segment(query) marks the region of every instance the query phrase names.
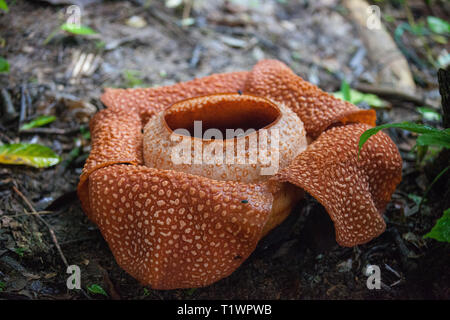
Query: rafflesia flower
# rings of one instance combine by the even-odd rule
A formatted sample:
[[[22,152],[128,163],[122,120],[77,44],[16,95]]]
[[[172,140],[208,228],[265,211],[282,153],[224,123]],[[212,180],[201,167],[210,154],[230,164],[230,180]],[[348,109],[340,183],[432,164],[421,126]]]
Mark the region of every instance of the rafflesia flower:
[[[362,110],[351,104],[335,98],[297,76],[280,61],[266,60],[258,63],[251,71],[219,74],[165,87],[144,89],[107,89],[101,99],[108,108],[97,113],[91,120],[92,150],[81,175],[78,192],[84,210],[90,219],[97,224],[120,266],[143,284],[159,289],[188,288],[209,285],[232,273],[251,254],[260,239],[283,220],[306,191],[325,207],[335,226],[337,242],[344,247],[367,243],[386,229],[382,214],[395,188],[401,179],[401,159],[395,145],[386,134],[380,132],[368,140],[358,157],[358,141],[361,134],[376,123],[374,110]],[[244,133],[231,138],[220,134],[242,127]],[[243,161],[263,152],[267,161]],[[237,155],[240,145],[242,151],[233,161],[227,162],[228,150]],[[195,121],[201,121],[200,135],[196,132]],[[209,156],[194,151],[209,149]],[[206,136],[213,127],[217,129],[214,135]]]

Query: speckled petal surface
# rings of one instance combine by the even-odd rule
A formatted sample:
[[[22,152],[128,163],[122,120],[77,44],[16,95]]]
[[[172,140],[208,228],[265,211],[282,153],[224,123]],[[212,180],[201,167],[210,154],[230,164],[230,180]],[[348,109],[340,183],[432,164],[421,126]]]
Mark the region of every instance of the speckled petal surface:
[[[96,114],[91,120],[90,125],[90,129],[92,142],[90,155],[86,161],[80,180],[78,187],[78,192],[85,212],[90,212],[89,204],[88,179],[91,173],[100,168],[119,163],[142,164],[143,160],[142,151],[142,144],[141,121],[137,113],[123,110],[104,109]]]
[[[89,187],[91,212],[90,217],[99,227],[120,266],[144,284],[150,284],[156,289],[187,288],[207,285],[232,273],[252,252],[260,238],[263,227],[268,219],[272,204],[272,196],[265,185],[218,181],[169,170],[161,170],[140,166],[115,165],[96,170],[90,177]]]
[[[401,180],[402,161],[396,146],[386,134],[380,132],[368,140],[362,150],[358,161],[357,154],[357,148],[360,135],[371,126],[363,124],[351,124],[343,126],[335,127],[326,131],[302,153],[298,156],[290,166],[279,172],[275,179],[292,183],[307,191],[325,207],[334,223],[336,231],[336,241],[343,246],[352,246],[365,243],[382,233],[386,227],[382,214],[396,186]]]
[[[244,92],[259,95],[283,103],[294,111],[304,123],[306,131],[311,137],[315,138],[322,132],[332,124],[337,122],[346,123],[357,122],[364,123],[375,126],[376,115],[374,110],[361,110],[354,105],[336,98],[321,90],[316,86],[304,80],[300,77],[296,75],[282,62],[275,60],[264,60],[255,65],[250,73],[245,84]]]
[[[218,93],[223,93],[236,92],[243,88],[249,72],[244,71],[236,72],[217,74],[180,83],[168,86],[153,88],[119,89],[106,89],[101,98],[102,101],[107,107],[115,109],[120,108],[131,111],[137,111],[140,115],[144,125],[152,115],[163,110],[176,102],[193,97]]]

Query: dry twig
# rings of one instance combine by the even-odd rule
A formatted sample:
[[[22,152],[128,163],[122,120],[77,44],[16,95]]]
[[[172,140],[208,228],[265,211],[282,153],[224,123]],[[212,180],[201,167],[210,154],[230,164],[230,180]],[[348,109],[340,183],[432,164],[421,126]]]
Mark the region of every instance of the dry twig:
[[[54,230],[53,229],[39,214],[31,203],[21,191],[15,186],[11,187],[20,197],[25,202],[32,212],[32,216],[34,216],[38,218],[47,228],[50,234],[52,241],[57,249],[58,252],[62,260],[66,267],[70,266],[69,265],[67,260],[63,253],[55,234]],[[91,299],[83,289],[80,289],[80,290],[86,298]]]
[[[53,242],[58,251],[59,254],[62,260],[66,267],[70,266],[69,265],[66,258],[63,253],[56,237],[55,233],[53,229],[39,214],[31,203],[20,190],[18,190],[14,185],[12,188],[22,199],[25,202],[32,212],[32,215],[36,217],[47,227]]]

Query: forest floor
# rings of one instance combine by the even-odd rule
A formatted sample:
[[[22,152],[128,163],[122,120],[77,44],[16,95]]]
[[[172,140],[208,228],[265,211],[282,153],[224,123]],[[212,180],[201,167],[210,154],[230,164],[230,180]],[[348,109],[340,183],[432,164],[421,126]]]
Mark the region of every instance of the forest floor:
[[[76,193],[76,188],[82,167],[90,149],[88,122],[94,113],[103,108],[99,98],[104,87],[162,86],[216,73],[250,69],[259,59],[274,58],[284,61],[299,75],[329,92],[338,91],[343,78],[352,85],[374,81],[376,73],[357,30],[339,1],[242,1],[245,5],[236,5],[231,2],[201,1],[191,9],[167,8],[164,1],[152,1],[148,7],[138,1],[94,1],[82,9],[81,23],[99,32],[95,37],[71,36],[57,29],[65,21],[67,5],[54,5],[47,2],[14,0],[8,13],[0,13],[0,55],[9,60],[11,71],[0,76],[0,87],[7,90],[18,116],[7,122],[3,116],[0,126],[0,142],[5,143],[30,142],[49,146],[63,158],[61,164],[45,169],[0,165],[0,299],[86,299],[80,290],[68,290],[66,268],[47,227],[52,229],[68,264],[81,266],[82,289],[93,299],[107,299],[104,295],[91,293],[87,288],[96,284],[105,289],[108,298],[133,299],[450,299],[449,244],[423,238],[450,203],[438,182],[430,191],[420,213],[414,200],[423,195],[437,173],[426,164],[434,160],[431,154],[419,166],[414,152],[414,136],[402,131],[387,131],[398,145],[404,160],[403,179],[385,213],[387,229],[381,236],[366,244],[352,248],[339,247],[336,243],[331,222],[321,206],[309,197],[300,203],[287,220],[260,243],[254,253],[230,276],[208,287],[196,289],[161,291],[142,286],[118,266],[96,226],[82,212]],[[424,39],[405,33],[403,40],[410,54],[408,61],[417,86],[415,94],[432,106],[440,106],[436,67],[430,64],[422,50]],[[377,109],[379,122],[423,121],[435,126],[439,123],[423,119],[416,109],[419,103],[396,97],[387,98],[390,108]],[[402,6],[394,6],[388,1],[381,1],[381,10],[385,15],[383,21],[391,35],[399,24],[408,21],[408,13]],[[430,8],[424,1],[410,1],[411,14],[418,20],[429,15],[449,17],[448,6],[437,0]],[[370,264],[381,266],[382,289],[370,291],[366,285],[365,267]],[[55,115],[58,119],[45,128],[19,132],[18,127],[39,115]],[[92,54],[92,65],[82,74],[77,74],[75,64],[82,54]],[[428,42],[430,54],[436,58],[445,50],[445,43]],[[47,224],[32,216],[27,201],[33,206]]]

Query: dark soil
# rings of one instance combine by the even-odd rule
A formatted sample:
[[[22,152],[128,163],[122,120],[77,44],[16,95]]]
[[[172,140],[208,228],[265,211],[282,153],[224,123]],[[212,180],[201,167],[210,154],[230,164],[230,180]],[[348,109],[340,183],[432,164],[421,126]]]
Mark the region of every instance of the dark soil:
[[[184,10],[166,8],[163,1],[152,1],[150,6],[141,5],[139,1],[99,1],[84,8],[81,21],[100,33],[95,37],[71,36],[58,31],[46,44],[47,37],[64,22],[66,6],[56,6],[43,2],[18,0],[11,4],[9,13],[0,13],[0,37],[5,41],[0,47],[0,56],[7,58],[11,66],[10,74],[0,75],[0,86],[9,93],[18,116],[8,122],[4,112],[0,126],[0,142],[32,142],[49,146],[63,158],[59,165],[45,169],[35,169],[23,166],[0,165],[0,299],[86,299],[84,293],[66,288],[66,268],[44,223],[30,215],[30,209],[17,190],[23,194],[53,230],[67,262],[81,267],[82,287],[94,300],[107,298],[87,291],[87,287],[97,284],[104,288],[110,298],[133,299],[450,299],[450,244],[422,238],[449,205],[450,195],[445,183],[435,184],[420,211],[408,195],[422,195],[437,174],[430,155],[419,166],[411,149],[415,138],[404,131],[388,131],[401,150],[404,161],[403,179],[385,213],[387,231],[366,245],[345,249],[336,244],[331,222],[323,208],[309,197],[299,204],[287,221],[262,240],[250,258],[230,276],[208,287],[188,290],[157,291],[143,286],[119,268],[96,226],[90,222],[82,211],[75,192],[81,170],[91,147],[86,125],[93,114],[104,107],[99,100],[103,87],[162,86],[214,73],[248,69],[262,58],[274,58],[284,61],[298,74],[327,91],[337,91],[344,77],[351,83],[373,79],[375,71],[365,55],[359,60],[359,71],[349,63],[364,46],[339,1],[259,1],[257,6],[222,5],[217,1],[205,1],[191,9],[190,16],[195,18],[195,24],[185,27],[178,25]],[[408,60],[418,85],[417,94],[440,106],[436,69],[424,62],[427,68],[418,68],[414,61]],[[397,99],[390,101],[394,108],[377,110],[379,120],[389,122],[420,119],[414,104]],[[77,51],[99,55],[98,63],[90,75],[71,77],[71,63]],[[448,17],[448,7],[438,0],[431,7],[424,6],[425,1],[410,1],[414,17],[433,15]],[[18,126],[41,114],[57,116],[57,120],[41,131],[19,132]],[[382,289],[370,291],[366,285],[365,267],[371,263],[381,267]],[[407,19],[403,8],[385,1],[382,10],[395,17],[395,21],[385,21],[390,32]],[[423,59],[422,46],[410,35],[405,35],[408,49]],[[132,15],[145,19],[146,26],[138,29],[125,24]],[[444,44],[432,43],[431,52],[437,54],[446,48]]]

